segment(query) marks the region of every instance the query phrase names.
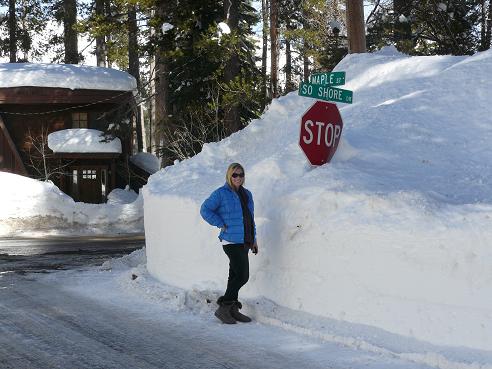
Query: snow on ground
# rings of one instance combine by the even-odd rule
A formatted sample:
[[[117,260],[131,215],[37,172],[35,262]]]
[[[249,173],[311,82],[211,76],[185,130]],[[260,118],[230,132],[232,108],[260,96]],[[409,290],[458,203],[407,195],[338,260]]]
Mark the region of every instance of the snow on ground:
[[[315,168],[309,166],[298,146],[300,117],[314,101],[292,93],[273,102],[266,113],[243,130],[218,143],[207,144],[196,157],[164,169],[153,175],[143,190],[144,201],[147,265],[150,274],[165,284],[194,293],[220,295],[226,286],[227,260],[217,239],[218,231],[204,222],[199,215],[200,204],[213,190],[224,183],[225,170],[230,162],[241,162],[246,168],[246,186],[254,194],[260,253],[250,257],[252,276],[240,295],[249,301],[268,301],[284,310],[318,317],[321,321],[350,326],[360,332],[376,330],[396,342],[415,342],[492,351],[492,160],[492,82],[490,78],[492,51],[461,57],[452,56],[410,57],[384,49],[382,53],[349,55],[335,69],[346,72],[346,89],[354,91],[354,104],[340,106],[344,129],[338,151],[330,164]],[[274,313],[272,319],[289,322],[289,314]],[[314,323],[303,328],[310,332],[320,328]],[[448,349],[443,360],[452,360]]]
[[[112,191],[111,192],[108,196],[107,199],[107,204],[114,204],[112,205],[121,204],[128,204],[132,203],[137,200],[138,196],[138,194],[134,191],[127,185],[125,189],[121,189],[117,188]]]
[[[55,153],[121,153],[122,151],[120,139],[116,137],[109,141],[104,141],[104,133],[101,131],[93,129],[81,128],[76,129],[66,129],[50,133],[48,136],[48,147]]]
[[[38,87],[53,87],[73,89],[90,89],[120,91],[131,91],[136,90],[136,81],[134,77],[125,72],[109,68],[68,64],[36,63],[0,63],[0,88],[31,86]]]
[[[108,195],[108,204],[91,204],[76,202],[70,197],[62,192],[54,184],[0,171],[0,237],[54,235],[86,235],[143,233],[143,203],[142,196],[137,196],[133,191],[125,193],[123,198],[121,191],[115,190]]]
[[[253,323],[230,326],[222,324],[213,316],[219,292],[213,289],[194,288],[184,289],[164,284],[153,278],[146,269],[146,249],[141,249],[121,258],[110,259],[101,266],[89,268],[84,271],[76,270],[62,271],[36,276],[42,281],[46,281],[51,286],[60,286],[64,290],[107,304],[134,311],[136,320],[143,314],[146,320],[156,320],[190,327],[186,335],[197,329],[208,334],[207,341],[218,342],[229,339],[236,341],[241,340],[248,349],[236,353],[237,357],[250,354],[259,345],[274,355],[283,350],[298,350],[298,360],[307,359],[328,368],[375,369],[428,369],[432,368],[449,369],[492,369],[492,352],[434,345],[409,337],[393,334],[378,328],[367,325],[350,323],[342,320],[322,317],[283,307],[264,297],[243,299],[243,311],[254,319]],[[284,368],[297,368],[286,362]]]

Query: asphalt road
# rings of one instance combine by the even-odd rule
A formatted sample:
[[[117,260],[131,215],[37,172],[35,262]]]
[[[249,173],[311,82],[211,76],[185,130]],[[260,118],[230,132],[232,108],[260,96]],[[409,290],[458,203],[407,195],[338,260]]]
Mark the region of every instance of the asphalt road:
[[[298,350],[278,350],[279,340],[289,346],[289,335],[275,336],[283,333],[281,329],[273,330],[257,324],[242,328],[264,331],[265,343],[256,342],[247,337],[241,339],[241,331],[216,323],[203,322],[200,318],[176,313],[156,319],[149,316],[148,312],[123,306],[111,305],[73,293],[63,288],[63,278],[55,276],[54,283],[47,283],[38,273],[52,273],[61,269],[82,270],[88,266],[102,264],[105,259],[128,253],[143,246],[141,239],[0,240],[0,369],[60,368],[65,369],[111,369],[180,368],[184,369],[249,368],[253,369],[330,368],[331,366],[319,363],[315,356],[298,355]]]
[[[105,273],[89,266],[100,265],[106,260],[126,254],[145,245],[142,237],[112,239],[91,239],[87,238],[36,240],[0,240],[0,369],[213,369],[361,369],[430,369],[429,366],[399,358],[395,355],[370,352],[332,342],[325,342],[256,322],[231,326],[221,324],[210,314],[195,314],[165,309],[157,302],[142,300],[138,295],[116,288],[114,284],[105,285]],[[88,292],[81,293],[74,283]]]
[[[0,238],[0,274],[10,273],[49,272],[50,270],[71,269],[79,267],[102,264],[103,261],[111,257],[118,257],[129,253],[144,246],[145,241],[143,236],[114,237],[97,237],[51,238],[19,239]]]

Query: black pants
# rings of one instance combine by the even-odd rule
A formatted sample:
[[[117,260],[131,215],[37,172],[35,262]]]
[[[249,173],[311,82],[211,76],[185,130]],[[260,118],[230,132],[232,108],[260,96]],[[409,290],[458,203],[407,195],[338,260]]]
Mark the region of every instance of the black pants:
[[[249,247],[246,247],[242,244],[235,244],[231,245],[224,245],[223,248],[230,261],[229,266],[229,274],[227,288],[222,301],[234,301],[238,300],[238,293],[241,287],[246,284],[249,278],[249,262],[248,257]]]

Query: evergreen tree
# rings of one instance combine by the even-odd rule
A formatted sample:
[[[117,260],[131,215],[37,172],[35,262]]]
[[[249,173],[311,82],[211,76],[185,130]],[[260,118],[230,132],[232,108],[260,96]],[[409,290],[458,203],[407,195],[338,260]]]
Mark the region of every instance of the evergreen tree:
[[[289,27],[285,26],[284,38],[289,39],[293,49],[298,50],[297,57],[292,57],[293,65],[293,75],[301,77],[303,80],[307,80],[308,76],[313,72],[320,71],[331,71],[335,66],[347,53],[347,43],[345,21],[344,15],[341,7],[343,2],[339,0],[333,0],[328,2],[323,0],[303,0],[299,1],[289,0],[292,9],[298,9],[292,13],[293,15],[290,20]]]
[[[44,2],[40,0],[25,0],[21,1],[9,0],[0,0],[0,6],[5,6],[8,10],[7,14],[2,18],[0,18],[0,34],[6,37],[0,37],[0,55],[9,55],[10,62],[36,61],[41,57],[45,49],[42,45],[34,45],[33,39],[35,35],[41,34],[45,31],[48,18],[47,10]]]
[[[191,0],[184,2],[180,1],[180,6],[175,8],[169,21],[173,28],[173,46],[164,52],[169,64],[169,87],[170,121],[160,153],[169,162],[175,159],[181,159],[198,153],[205,142],[219,140],[232,132],[224,123],[226,113],[236,107],[238,114],[238,123],[235,130],[245,126],[251,119],[258,116],[261,90],[260,83],[261,74],[256,65],[255,46],[252,36],[252,25],[258,21],[258,15],[248,0],[239,3],[237,28],[230,33],[224,32],[219,24],[225,21],[223,3],[211,0]],[[232,78],[226,78],[226,70],[233,54],[237,57],[238,73]]]
[[[456,55],[471,54],[479,48],[480,35],[479,34],[482,2],[478,0],[449,0],[445,1],[426,0],[405,2],[402,6],[401,1],[384,1],[378,2],[378,6],[368,23],[368,42],[370,49],[377,49],[384,45],[395,44],[399,50],[411,54],[425,55],[440,54],[452,54]]]

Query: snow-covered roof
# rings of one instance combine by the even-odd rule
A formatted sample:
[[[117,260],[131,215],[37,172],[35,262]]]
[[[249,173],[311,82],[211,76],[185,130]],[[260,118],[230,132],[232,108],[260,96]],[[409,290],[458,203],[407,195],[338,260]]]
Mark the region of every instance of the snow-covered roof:
[[[113,69],[91,66],[64,64],[6,63],[0,63],[0,88],[32,86],[35,87],[50,87],[55,88],[82,89],[111,90],[116,91],[131,91],[136,89],[136,82],[135,78],[126,72]]]
[[[130,157],[130,161],[147,172],[148,173],[153,174],[158,171],[159,171],[160,167],[160,163],[159,158],[152,154],[144,152],[140,152]]]
[[[83,129],[67,129],[54,132],[48,135],[48,147],[55,153],[122,153],[121,142],[119,138],[115,138],[111,141],[107,142],[101,141],[104,139],[103,132],[98,130],[81,128]]]

